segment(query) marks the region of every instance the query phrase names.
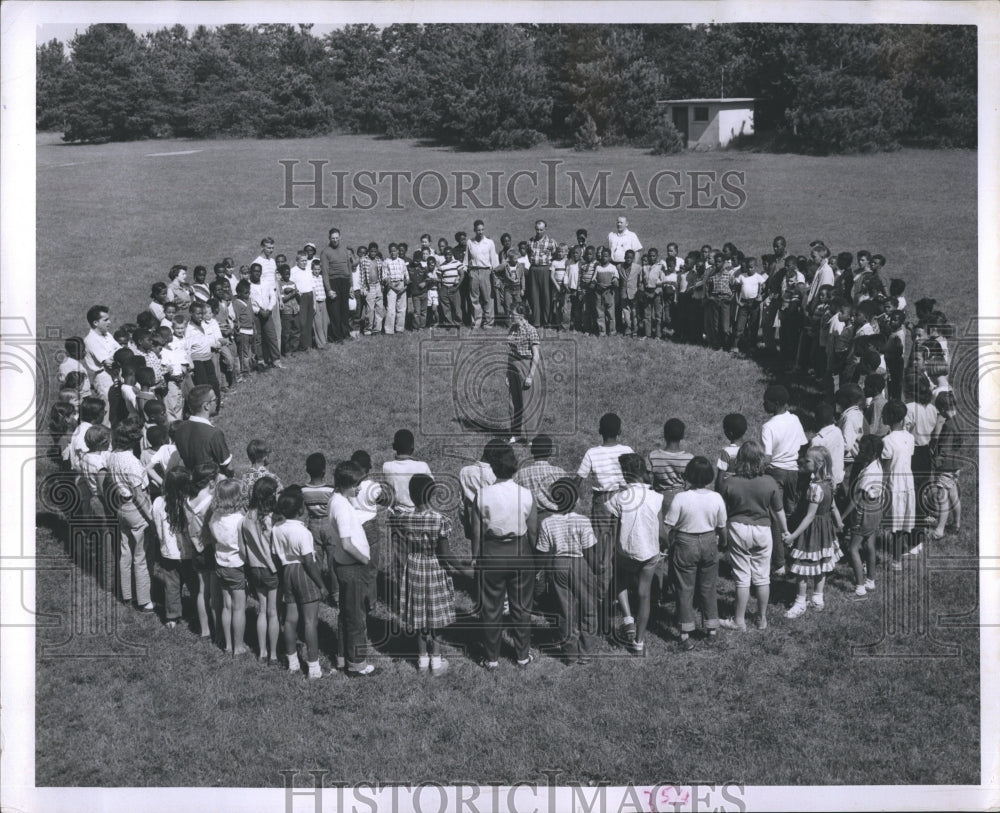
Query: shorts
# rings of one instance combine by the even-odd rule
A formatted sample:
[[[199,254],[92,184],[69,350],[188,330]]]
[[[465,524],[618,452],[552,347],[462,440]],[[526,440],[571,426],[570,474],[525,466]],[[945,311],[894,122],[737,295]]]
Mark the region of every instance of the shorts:
[[[655,570],[661,562],[663,556],[659,553],[646,560],[637,560],[617,550],[615,557],[615,589],[619,592],[630,587],[635,580],[646,570]]]
[[[278,573],[272,572],[267,567],[247,567],[248,581],[254,592],[259,595],[279,588],[279,578]]]
[[[196,551],[193,556],[192,560],[195,571],[202,573],[207,573],[215,571],[216,567],[214,556],[214,550],[207,548],[200,552]]]
[[[322,597],[321,589],[309,575],[300,563],[285,564],[282,575],[282,600],[287,604],[293,603],[300,605],[319,601]]]
[[[773,541],[771,525],[754,525],[731,521],[728,526],[729,534],[729,547],[728,556],[732,569],[734,582],[737,587],[765,586],[770,584],[770,566]]]
[[[246,578],[242,567],[238,568],[217,566],[215,571],[223,589],[234,591],[246,589]]]

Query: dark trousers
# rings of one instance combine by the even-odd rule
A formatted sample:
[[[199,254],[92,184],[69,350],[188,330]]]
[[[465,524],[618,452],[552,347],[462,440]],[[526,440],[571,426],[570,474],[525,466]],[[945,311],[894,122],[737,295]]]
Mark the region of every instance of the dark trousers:
[[[440,326],[444,327],[460,327],[462,320],[460,286],[455,286],[450,289],[443,285],[439,288],[439,303],[441,314]]]
[[[561,644],[567,654],[585,653],[592,648],[597,627],[593,573],[583,557],[553,557],[548,564],[558,610],[558,626]]]
[[[370,571],[367,565],[358,563],[349,565],[333,564],[340,589],[338,627],[338,653],[346,659],[348,667],[355,667],[364,664],[367,656],[367,603],[369,592]]]
[[[695,629],[694,599],[696,594],[704,616],[706,629],[718,628],[717,586],[719,553],[717,532],[711,531],[700,534],[678,533],[672,551],[672,558],[677,588],[677,603],[679,627],[682,633],[689,633]]]
[[[312,293],[300,294],[299,304],[301,309],[295,318],[299,337],[297,351],[304,351],[309,350],[312,344],[314,309],[314,297]]]
[[[177,560],[161,558],[158,566],[159,574],[164,586],[165,617],[167,621],[180,619],[182,615],[182,601],[181,597],[182,585],[187,586],[190,595],[194,597],[198,596],[199,586],[198,574],[194,569],[192,560],[188,559]]]
[[[349,300],[351,288],[351,281],[349,277],[330,277],[329,281],[336,298],[326,300],[329,308],[330,323],[329,338],[333,341],[342,341],[350,337],[350,313]]]
[[[604,492],[594,492],[592,496],[591,522],[597,541],[598,560],[599,564],[595,574],[598,624],[601,633],[607,634],[612,631],[612,616],[615,599],[613,591],[613,565],[616,540],[618,519],[606,510],[605,501],[610,495]]]
[[[284,311],[281,315],[281,350],[283,355],[296,351],[299,347],[299,342],[300,338],[298,321],[298,314],[293,315]]]
[[[261,356],[265,363],[271,364],[280,357],[280,344],[279,340],[280,330],[280,315],[277,307],[269,312],[263,312],[256,315],[258,323],[261,346]]]
[[[738,306],[736,321],[736,345],[745,352],[755,350],[757,345],[757,335],[760,323],[760,300],[751,300]]]
[[[426,325],[427,307],[427,293],[425,292],[419,295],[411,295],[408,299],[408,307],[412,307],[412,327],[415,329],[421,329]]]
[[[216,396],[217,401],[216,412],[221,402],[220,383],[216,374],[214,362],[211,359],[202,361],[193,360],[192,380],[195,385],[211,385]]]
[[[531,309],[531,324],[536,327],[546,324],[551,308],[550,277],[550,266],[531,265],[528,271],[527,280],[527,294]]]
[[[530,645],[531,619],[535,574],[535,562],[532,549],[525,535],[508,542],[495,541],[488,538],[483,540],[481,554],[476,561],[479,573],[481,614],[484,627],[484,645],[486,660],[498,662],[503,622],[503,602],[506,594],[510,608],[510,617],[513,627],[511,634],[518,660],[528,659]]]
[[[782,495],[783,506],[786,516],[786,520],[790,523],[791,519],[797,508],[799,498],[798,481],[799,475],[798,471],[787,470],[768,466],[765,472],[778,482]],[[785,546],[781,536],[781,529],[775,518],[772,518],[772,536],[773,540],[771,562],[772,571],[785,567]]]
[[[711,299],[705,311],[705,319],[706,333],[709,345],[717,349],[729,344],[731,332],[731,299]]]
[[[915,493],[916,497],[915,514],[918,529],[928,517],[928,508],[933,505],[936,512],[936,500],[932,486],[933,465],[929,445],[915,445],[911,460],[911,467],[913,475]]]

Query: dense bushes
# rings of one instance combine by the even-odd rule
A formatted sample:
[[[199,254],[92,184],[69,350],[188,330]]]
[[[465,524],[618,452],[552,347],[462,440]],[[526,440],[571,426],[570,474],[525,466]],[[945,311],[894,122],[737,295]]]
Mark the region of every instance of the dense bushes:
[[[656,104],[658,98],[756,96],[756,128],[778,135],[768,141],[815,153],[892,149],[904,142],[935,146],[975,146],[977,121],[976,28],[968,26],[880,26],[749,24],[706,26],[658,25],[389,25],[349,25],[318,38],[307,25],[200,26],[191,34],[180,25],[139,36],[124,24],[93,25],[65,46],[54,40],[37,49],[37,127],[62,131],[69,141],[123,140],[177,136],[303,137],[334,130],[428,139],[470,150],[523,149],[546,139],[583,149],[619,144],[653,147],[654,152],[673,152],[681,138]]]

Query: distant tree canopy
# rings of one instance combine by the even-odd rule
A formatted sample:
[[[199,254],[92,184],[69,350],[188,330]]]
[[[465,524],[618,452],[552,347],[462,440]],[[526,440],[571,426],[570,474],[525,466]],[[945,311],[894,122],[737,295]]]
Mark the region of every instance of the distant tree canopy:
[[[37,128],[62,131],[65,141],[100,141],[174,137],[293,137],[338,131],[435,140],[469,150],[522,149],[546,139],[563,144],[579,143],[581,127],[598,143],[660,147],[665,126],[658,98],[757,96],[757,130],[778,133],[784,146],[815,153],[876,151],[908,144],[975,147],[977,134],[977,39],[973,26],[745,24],[711,25],[553,25],[447,24],[349,25],[318,38],[308,25],[200,26],[190,33],[180,25],[139,36],[123,24],[98,24],[75,36],[67,47],[55,39],[37,48]]]

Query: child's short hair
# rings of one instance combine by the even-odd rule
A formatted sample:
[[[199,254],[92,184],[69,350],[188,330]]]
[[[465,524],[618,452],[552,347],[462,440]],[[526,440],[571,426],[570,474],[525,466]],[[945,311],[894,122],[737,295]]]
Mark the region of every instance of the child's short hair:
[[[80,337],[69,337],[64,343],[64,347],[67,357],[82,361],[86,354],[84,339]]]
[[[145,310],[136,315],[136,323],[139,329],[145,330],[151,332],[159,326],[160,321],[150,310]],[[134,336],[132,341],[135,341]]]
[[[249,294],[251,289],[251,285],[248,279],[241,279],[236,285],[236,294],[239,295]]]
[[[371,455],[367,451],[361,450],[357,450],[350,456],[350,461],[360,468],[364,474],[370,473],[372,466]]]
[[[413,433],[407,429],[400,429],[395,432],[392,447],[395,452],[401,454],[412,454],[415,448],[414,437]]]
[[[890,296],[898,297],[905,292],[906,285],[904,280],[897,278],[892,278],[889,282],[889,292]]]
[[[836,260],[836,267],[842,271],[850,268],[853,260],[853,256],[850,252],[844,251],[839,253],[838,254]]]
[[[782,385],[775,384],[767,387],[764,393],[763,399],[766,404],[770,404],[778,408],[787,406],[789,399],[789,394],[787,389]]]
[[[854,313],[862,315],[868,322],[875,316],[875,304],[870,300],[866,300],[857,304],[854,309]]]
[[[554,505],[555,503],[557,513],[568,513],[574,509],[579,499],[579,491],[576,481],[570,477],[562,477],[553,482],[548,491],[549,498]]]
[[[111,438],[111,433],[109,429],[102,424],[95,424],[87,429],[84,435],[84,442],[87,447],[88,451],[94,452],[107,450],[110,446]]]
[[[157,328],[156,334],[165,344],[169,344],[173,339],[173,333],[170,327],[164,325]]]
[[[106,409],[106,403],[102,398],[95,396],[87,396],[82,399],[79,411],[81,421],[89,423],[100,423],[103,419]]]
[[[686,427],[683,421],[677,418],[671,418],[666,421],[663,427],[663,437],[666,442],[679,442],[685,438]]]
[[[290,267],[287,263],[283,263],[277,267],[277,272],[282,280],[287,280],[290,276]]]
[[[815,413],[816,428],[821,429],[834,423],[835,421],[835,411],[833,406],[829,403],[824,401],[817,406]]]
[[[151,299],[155,299],[159,295],[166,293],[168,289],[168,285],[161,281],[154,282],[151,287]]]
[[[871,253],[867,250],[859,250],[856,256],[859,263],[862,258],[870,260],[871,258]]]
[[[731,441],[735,442],[744,436],[747,430],[747,421],[744,415],[740,413],[728,413],[723,420],[723,428],[725,436]]]
[[[950,391],[946,390],[938,393],[934,400],[934,404],[939,413],[945,414],[945,412],[952,411],[957,409],[957,402],[954,394]]]
[[[490,465],[494,473],[498,480],[508,480],[517,472],[518,466],[517,459],[512,449],[508,447],[498,453],[495,458],[490,461]]]
[[[813,474],[816,480],[829,480],[832,476],[832,458],[829,450],[824,446],[814,446],[809,447],[805,453],[805,459],[812,461],[814,466]]]
[[[553,452],[553,442],[551,437],[546,434],[540,434],[532,439],[530,446],[530,452],[533,459],[538,460],[544,460],[549,458]]]
[[[606,439],[620,436],[621,431],[621,419],[616,413],[606,413],[600,418],[599,425],[599,434]]]
[[[846,384],[838,390],[835,397],[837,405],[844,409],[860,404],[864,399],[865,395],[863,389],[856,384]]]
[[[259,462],[270,455],[270,449],[266,441],[262,439],[252,439],[248,444],[246,448],[246,453],[249,460],[253,465]]]
[[[86,377],[85,373],[78,371],[70,371],[66,376],[64,380],[63,389],[71,389],[75,392],[81,389],[84,381]]]
[[[325,456],[321,452],[316,452],[308,455],[305,462],[306,473],[311,477],[320,477],[325,475],[327,465]]]
[[[248,502],[248,508],[257,510],[259,516],[269,514],[275,510],[278,488],[278,483],[275,478],[268,476],[258,478],[254,483]]]
[[[349,460],[337,464],[334,471],[334,488],[339,489],[350,488],[359,484],[364,477],[364,473],[358,465]]]
[[[151,424],[166,424],[166,408],[163,402],[158,399],[153,399],[146,402],[143,406],[143,411],[146,421]]]
[[[890,426],[898,423],[906,417],[907,411],[905,404],[896,398],[887,402],[883,409],[882,416],[882,422]]]
[[[288,519],[293,519],[300,515],[304,504],[304,500],[301,488],[293,487],[287,487],[279,494],[275,507],[275,512]]]
[[[147,366],[142,366],[136,372],[136,382],[143,387],[153,387],[156,382],[156,375],[153,369]]]
[[[131,448],[141,438],[141,426],[128,419],[121,421],[112,428],[112,441],[115,449],[120,449]]]
[[[864,384],[864,397],[873,397],[884,390],[886,384],[884,375],[877,373],[870,373],[865,377]]]
[[[627,453],[619,456],[619,464],[626,482],[640,482],[644,481],[647,474],[647,468],[644,460],[641,455],[634,453]]]
[[[146,439],[152,449],[158,449],[168,442],[169,436],[169,431],[167,427],[163,425],[155,424],[148,427],[146,431]]]
[[[873,263],[876,262],[883,266],[886,264],[886,259],[883,255],[879,254],[871,255],[871,260]]]
[[[435,487],[435,482],[432,476],[423,473],[419,473],[412,476],[408,485],[408,491],[410,499],[415,506],[426,505],[431,501]]]
[[[708,459],[702,456],[695,456],[688,463],[685,468],[684,475],[684,480],[696,488],[702,488],[713,482],[715,478],[715,473],[711,464]]]

